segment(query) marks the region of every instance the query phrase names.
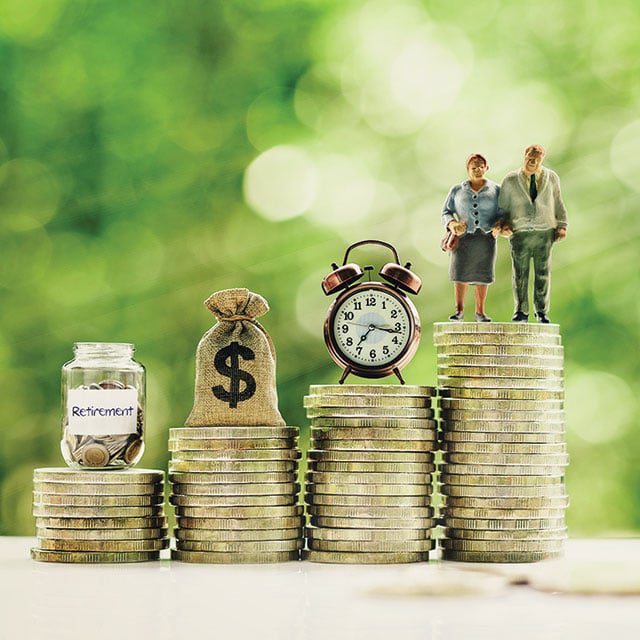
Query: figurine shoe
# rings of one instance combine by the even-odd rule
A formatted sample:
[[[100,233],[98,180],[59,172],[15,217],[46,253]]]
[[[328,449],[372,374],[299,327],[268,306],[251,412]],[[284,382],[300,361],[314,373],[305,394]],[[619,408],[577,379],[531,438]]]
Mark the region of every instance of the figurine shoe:
[[[475,316],[475,321],[478,322],[492,322],[492,319],[482,313],[477,313],[476,311]]]
[[[517,311],[512,318],[512,322],[528,322],[528,314],[526,314],[520,311]]]
[[[537,318],[539,323],[543,323],[545,324],[550,323],[550,319],[549,318],[545,313],[541,312],[537,312],[536,315]]]
[[[464,318],[464,312],[462,311],[456,311],[454,314],[449,317],[450,322],[451,321],[458,322],[463,322]]]

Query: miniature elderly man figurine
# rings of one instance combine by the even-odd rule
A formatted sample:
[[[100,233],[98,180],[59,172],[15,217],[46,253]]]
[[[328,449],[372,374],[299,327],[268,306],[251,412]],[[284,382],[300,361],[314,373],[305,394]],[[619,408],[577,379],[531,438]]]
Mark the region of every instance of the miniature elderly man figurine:
[[[555,241],[567,237],[567,212],[561,196],[560,182],[556,173],[542,165],[546,151],[539,145],[531,145],[525,150],[522,168],[508,174],[502,182],[499,198],[499,206],[505,216],[505,226],[513,231],[510,241],[513,270],[513,290],[516,307],[512,322],[528,322],[529,312],[528,285],[531,259],[534,267],[534,303],[537,320],[542,323],[549,323],[551,249]]]

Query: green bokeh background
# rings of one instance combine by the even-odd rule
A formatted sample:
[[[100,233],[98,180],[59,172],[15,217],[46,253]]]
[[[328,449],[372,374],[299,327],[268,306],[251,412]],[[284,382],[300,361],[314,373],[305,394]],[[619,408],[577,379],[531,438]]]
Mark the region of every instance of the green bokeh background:
[[[496,182],[518,165],[525,145],[541,142],[548,150],[546,163],[560,174],[570,221],[568,240],[555,247],[551,317],[561,324],[566,353],[568,439],[572,462],[566,478],[572,501],[568,519],[572,535],[623,535],[640,529],[639,326],[640,84],[638,80],[640,8],[636,0],[453,3],[444,1],[136,1],[0,0],[0,534],[32,534],[31,475],[36,466],[59,466],[59,366],[71,357],[73,341],[132,341],[148,371],[148,427],[143,467],[167,468],[167,428],[182,424],[191,407],[196,343],[213,320],[201,303],[213,290],[243,285],[267,297],[272,310],[263,320],[277,347],[280,408],[289,424],[305,425],[302,399],[310,383],[334,382],[339,374],[324,348],[320,327],[329,301],[321,294],[319,281],[351,241],[374,236],[393,242],[426,283],[416,302],[425,328],[422,346],[405,373],[410,383],[433,384],[436,376],[430,324],[447,317],[453,307],[446,257],[440,250],[440,208],[450,186],[464,178],[464,158],[477,150],[487,155]],[[496,282],[489,292],[488,311],[497,321],[511,318],[509,243],[500,240]],[[386,254],[361,252],[360,261],[381,264]]]

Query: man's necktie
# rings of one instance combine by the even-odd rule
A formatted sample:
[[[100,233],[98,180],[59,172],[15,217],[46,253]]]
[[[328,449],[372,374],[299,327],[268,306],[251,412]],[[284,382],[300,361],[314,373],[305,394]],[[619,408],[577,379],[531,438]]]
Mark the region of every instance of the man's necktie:
[[[537,195],[537,189],[535,177],[535,173],[530,176],[530,196],[532,200],[532,202],[535,202]]]

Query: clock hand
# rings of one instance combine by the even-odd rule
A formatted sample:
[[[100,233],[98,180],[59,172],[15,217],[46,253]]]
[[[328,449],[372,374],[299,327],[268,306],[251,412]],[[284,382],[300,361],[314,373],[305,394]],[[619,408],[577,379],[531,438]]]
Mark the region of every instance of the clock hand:
[[[376,326],[373,328],[390,333],[401,333],[399,332],[401,331],[383,327]]]
[[[366,327],[388,332],[391,333],[400,333],[400,331],[380,326],[370,324],[366,324],[348,321],[345,321],[346,324],[350,324],[352,325]]]
[[[359,341],[357,346],[358,346],[364,341],[365,341],[368,335],[371,331],[375,329],[375,325],[368,325],[368,330],[361,336],[360,341]],[[367,325],[363,325],[361,326],[365,326]]]

